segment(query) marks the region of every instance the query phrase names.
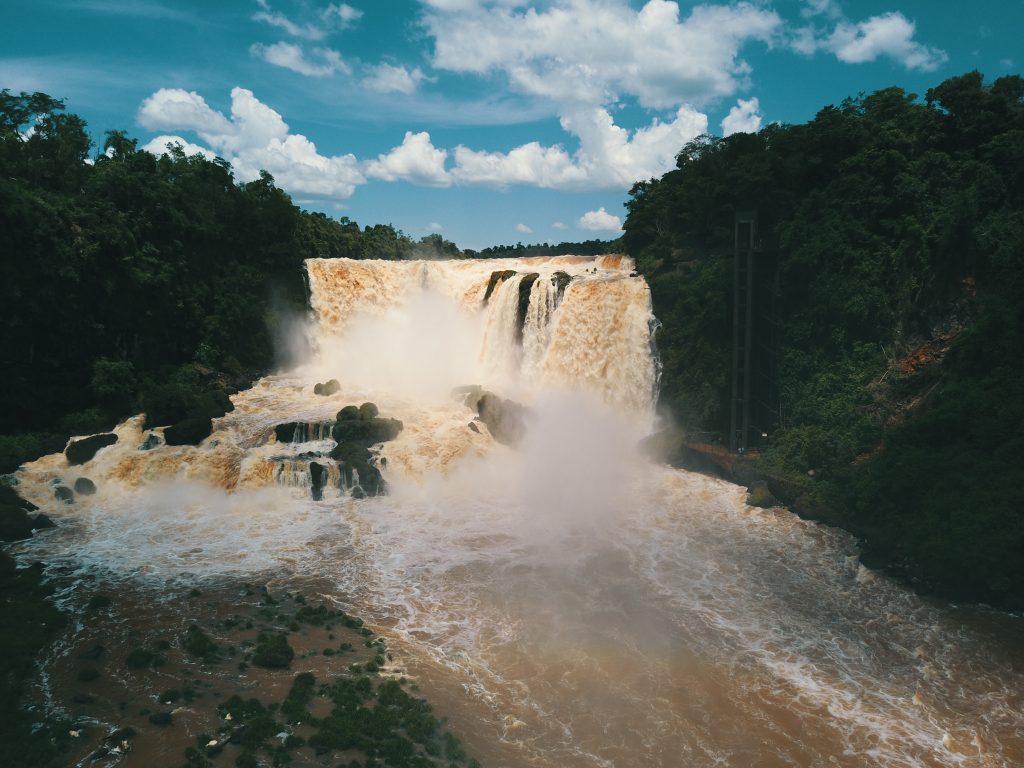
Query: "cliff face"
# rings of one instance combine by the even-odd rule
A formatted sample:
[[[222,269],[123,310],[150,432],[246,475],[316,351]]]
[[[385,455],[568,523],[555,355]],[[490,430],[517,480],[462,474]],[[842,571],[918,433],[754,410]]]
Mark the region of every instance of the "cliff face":
[[[923,589],[1004,605],[1018,605],[1024,574],[1016,564],[1024,547],[1024,520],[1017,509],[1024,394],[1021,281],[1024,265],[1024,79],[1008,76],[986,86],[977,72],[944,82],[927,93],[925,104],[896,88],[823,109],[808,125],[767,127],[758,134],[699,139],[682,150],[676,171],[633,188],[623,240],[651,286],[654,309],[663,326],[657,340],[664,368],[660,406],[685,430],[691,443],[728,444],[732,359],[732,248],[735,211],[754,209],[758,215],[757,331],[756,454],[739,464],[797,486],[796,510],[848,528],[864,539],[865,560],[902,571]]]

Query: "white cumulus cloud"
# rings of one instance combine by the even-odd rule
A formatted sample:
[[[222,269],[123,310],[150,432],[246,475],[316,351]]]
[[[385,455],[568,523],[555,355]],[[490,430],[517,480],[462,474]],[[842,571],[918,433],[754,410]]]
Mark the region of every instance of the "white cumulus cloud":
[[[516,231],[520,233],[526,234],[530,234],[534,231],[529,226],[523,223],[518,223],[515,227]]]
[[[269,46],[257,43],[250,47],[250,54],[269,63],[307,76],[324,77],[340,72],[348,74],[351,70],[337,51],[325,48],[313,48],[309,57],[301,47],[290,43],[280,42]]]
[[[551,224],[551,228],[558,230],[564,230],[568,228],[567,225],[560,221],[556,221]]]
[[[593,231],[610,231],[621,232],[621,221],[619,217],[607,212],[604,207],[600,207],[598,210],[585,212],[577,221],[577,226],[582,229]]]
[[[440,187],[450,185],[451,180],[445,168],[445,164],[448,154],[446,150],[434,148],[428,132],[414,133],[410,131],[405,134],[402,144],[386,154],[379,155],[377,160],[366,162],[364,171],[368,177],[389,181],[403,180],[419,185]]]
[[[855,24],[841,22],[827,40],[826,47],[842,61],[849,63],[861,63],[874,61],[884,55],[912,70],[933,71],[948,60],[948,55],[942,50],[926,46],[913,40],[916,28],[914,23],[898,12],[889,12]]]
[[[643,107],[673,108],[685,102],[698,104],[732,94],[744,81],[750,68],[739,56],[742,46],[752,40],[770,43],[782,23],[778,14],[747,1],[729,5],[698,5],[682,20],[677,2],[650,0],[637,11],[625,0],[557,0],[540,8],[521,8],[522,3],[480,3],[445,0],[431,3],[424,22],[435,40],[434,67],[451,71],[478,74],[502,72],[516,91],[547,98],[562,106],[611,104],[623,96],[635,97]]]
[[[455,166],[451,172],[452,178],[461,183],[503,186],[518,184],[565,190],[602,189],[627,189],[636,181],[660,175],[674,167],[675,157],[684,144],[707,131],[707,116],[685,105],[677,110],[674,121],[666,122],[655,119],[647,126],[632,132],[616,125],[608,111],[602,108],[578,109],[561,119],[563,129],[579,138],[580,147],[572,156],[561,146],[543,146],[536,142],[526,143],[507,152],[476,151],[460,145],[455,150]]]
[[[948,61],[948,54],[943,50],[915,41],[916,24],[899,12],[884,13],[859,22],[852,21],[843,14],[836,3],[825,0],[807,0],[808,6],[803,15],[812,21],[808,25],[791,30],[789,44],[791,48],[805,55],[811,55],[819,51],[828,51],[845,63],[854,64],[872,62],[882,58],[889,58],[909,70],[934,71]],[[834,24],[831,29],[819,27],[813,23],[813,17],[824,15]]]
[[[192,131],[205,143],[206,147],[186,142],[188,153],[210,151],[228,160],[239,178],[246,181],[258,178],[260,169],[268,170],[289,192],[348,198],[366,180],[354,155],[324,156],[318,152],[314,143],[302,134],[292,134],[280,114],[258,100],[251,91],[235,87],[231,93],[231,118],[211,108],[199,94],[178,89],[160,89],[144,101],[138,112],[138,122],[145,128],[156,131]],[[177,136],[163,136],[148,143],[145,148],[156,153],[163,152],[164,139],[177,140]]]
[[[368,73],[362,81],[363,85],[370,90],[380,93],[393,93],[411,94],[418,88],[419,84],[427,78],[419,67],[409,70],[402,66],[396,66],[384,63],[368,67]]]
[[[755,97],[748,100],[739,99],[736,104],[730,110],[727,116],[722,120],[721,125],[724,137],[737,133],[755,133],[760,129],[762,121],[759,111],[759,100]]]

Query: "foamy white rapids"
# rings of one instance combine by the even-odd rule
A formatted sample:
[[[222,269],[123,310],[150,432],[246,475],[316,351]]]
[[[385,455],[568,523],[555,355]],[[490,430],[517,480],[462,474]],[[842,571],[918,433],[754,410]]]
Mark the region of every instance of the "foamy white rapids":
[[[199,446],[168,447],[136,416],[117,427],[118,440],[81,467],[69,467],[62,454],[45,457],[16,473],[19,490],[59,523],[16,547],[20,557],[133,585],[266,578],[278,585],[328,583],[325,593],[387,636],[403,675],[412,677],[483,766],[643,767],[732,766],[1011,766],[1024,764],[1024,680],[1020,618],[929,603],[858,563],[852,538],[777,510],[747,508],[741,488],[708,477],[646,464],[633,447],[651,428],[657,366],[651,355],[652,314],[647,286],[624,257],[569,258],[436,262],[310,260],[311,358],[234,396],[235,410],[216,422],[214,433]],[[322,501],[310,499],[310,461],[324,462],[334,444],[329,427],[340,407],[366,401],[405,424],[399,437],[374,449],[390,495],[356,500],[333,465]],[[526,436],[516,449],[497,444],[451,388],[474,383],[530,407]],[[90,477],[99,491],[65,506],[54,501],[54,484],[72,485],[77,477]],[[342,390],[327,397],[313,394],[313,385],[335,378]],[[288,421],[298,442],[277,443],[273,427]],[[483,301],[493,272],[503,273]]]

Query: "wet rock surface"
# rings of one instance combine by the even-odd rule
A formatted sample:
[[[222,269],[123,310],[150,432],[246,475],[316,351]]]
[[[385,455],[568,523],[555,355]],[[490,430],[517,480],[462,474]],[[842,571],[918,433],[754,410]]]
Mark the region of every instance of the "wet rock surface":
[[[102,448],[116,443],[118,439],[114,433],[103,433],[70,441],[64,451],[65,456],[70,465],[80,465],[92,460],[97,452]]]

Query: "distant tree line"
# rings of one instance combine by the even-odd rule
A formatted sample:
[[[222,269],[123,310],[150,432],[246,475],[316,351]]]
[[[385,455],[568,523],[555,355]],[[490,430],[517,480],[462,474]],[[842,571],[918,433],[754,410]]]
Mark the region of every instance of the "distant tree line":
[[[762,252],[774,258],[779,408],[760,466],[797,482],[804,488],[803,510],[846,527],[863,537],[868,558],[897,568],[952,595],[1024,606],[1024,360],[1024,78],[1008,75],[988,84],[976,71],[944,81],[920,98],[893,87],[827,107],[806,125],[769,125],[755,134],[697,138],[679,153],[676,170],[632,187],[624,230],[625,245],[651,286],[655,311],[663,326],[657,340],[664,368],[660,403],[692,436],[725,442],[729,426],[732,360],[732,258],[735,212],[757,210]]]
[[[514,245],[499,245],[490,247],[477,251],[466,249],[462,253],[465,258],[517,258],[539,256],[577,255],[590,256],[622,252],[623,244],[621,238],[611,240],[602,240],[596,239],[577,242],[563,242],[556,245],[545,243],[524,245],[520,242]]]

